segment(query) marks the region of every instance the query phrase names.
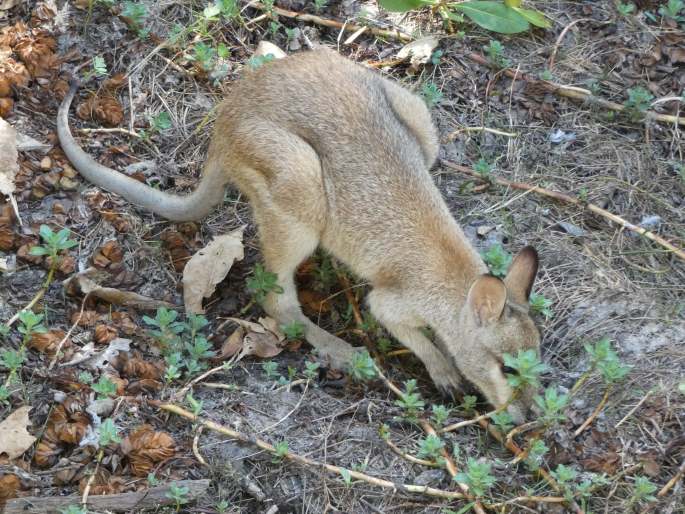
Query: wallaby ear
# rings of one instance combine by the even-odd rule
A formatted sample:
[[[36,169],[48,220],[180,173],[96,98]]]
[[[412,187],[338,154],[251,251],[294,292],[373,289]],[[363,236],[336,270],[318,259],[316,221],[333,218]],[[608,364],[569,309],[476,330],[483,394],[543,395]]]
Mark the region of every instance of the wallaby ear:
[[[475,319],[479,326],[485,326],[499,319],[503,311],[505,305],[507,294],[506,286],[501,279],[488,275],[481,275],[472,285],[467,296],[467,305],[473,314]]]
[[[527,304],[533,285],[538,268],[539,261],[537,252],[532,246],[527,246],[516,255],[504,280],[505,285],[515,301],[521,304]]]

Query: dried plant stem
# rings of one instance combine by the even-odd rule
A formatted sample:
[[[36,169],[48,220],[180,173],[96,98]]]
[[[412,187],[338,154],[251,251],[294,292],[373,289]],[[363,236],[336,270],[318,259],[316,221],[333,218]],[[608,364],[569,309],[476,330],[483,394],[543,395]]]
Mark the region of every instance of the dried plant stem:
[[[24,311],[31,310],[43,297],[49,288],[53,280],[60,259],[54,259],[44,283],[28,304],[23,308],[14,314],[5,324],[6,327],[11,327],[19,318],[20,313]]]
[[[608,387],[598,405],[590,415],[583,423],[574,433],[573,436],[576,437],[582,433],[594,420],[599,414],[607,403],[612,388]]]
[[[192,444],[192,450],[194,455],[200,464],[205,467],[209,467],[206,461],[200,453],[199,450],[199,438],[204,428],[202,425],[197,428]]]
[[[499,408],[494,410],[464,421],[458,422],[443,428],[439,432],[443,433],[457,430],[463,427],[479,423],[483,420],[490,419],[492,415],[500,413],[508,407],[509,403],[508,402]]]
[[[585,102],[612,111],[622,112],[626,109],[623,105],[603,99],[593,95],[590,91],[580,88],[562,85],[543,80],[539,80],[526,73],[510,68],[506,68],[501,71],[511,78],[520,79],[540,86],[546,90],[560,96]],[[657,113],[648,111],[643,114],[647,120],[655,121],[664,123],[685,125],[685,117]],[[493,67],[493,64],[483,55],[476,53],[470,53],[465,56],[475,62],[484,66]]]
[[[674,476],[667,482],[657,494],[658,497],[662,497],[666,495],[675,485],[678,481],[682,479],[685,474],[685,460],[683,460],[678,470]]]
[[[349,32],[356,32],[366,27],[350,23],[343,23],[310,14],[291,11],[277,7],[271,7],[270,12],[276,15],[298,20],[304,22],[310,22],[322,26],[338,29]],[[411,35],[403,33],[398,30],[390,30],[371,27],[367,27],[366,31],[376,36],[405,42],[409,42],[414,39]],[[269,13],[269,8],[258,2],[252,2],[249,6]]]
[[[346,475],[353,479],[360,480],[369,484],[396,491],[421,494],[428,496],[447,499],[461,499],[465,497],[462,493],[437,489],[431,487],[412,484],[402,484],[371,476],[360,472],[321,462],[296,454],[289,452],[284,455],[284,459],[300,464],[306,467],[320,469],[345,477]],[[148,401],[153,405],[157,405],[161,410],[178,415],[216,432],[238,440],[244,443],[253,445],[272,454],[277,455],[276,449],[269,443],[258,438],[251,437],[209,420],[205,420],[174,404],[160,404],[156,402]]]
[[[384,440],[389,448],[396,454],[411,463],[425,466],[430,467],[442,467],[436,462],[430,461],[418,458],[412,455],[405,452],[394,443],[387,437],[385,437]]]
[[[97,457],[95,469],[93,473],[89,478],[84,489],[82,497],[81,504],[85,506],[87,502],[89,494],[98,471],[102,460],[104,456],[104,452],[103,449],[100,449]]]
[[[89,297],[90,293],[84,295],[81,305],[79,313],[76,319],[62,339],[60,341],[56,348],[55,353],[48,366],[48,370],[52,369],[56,363],[59,356],[62,348],[65,343],[71,335],[83,316],[84,311],[86,302]]]
[[[449,142],[455,139],[457,135],[466,132],[486,132],[510,138],[517,137],[517,133],[508,132],[483,126],[479,127],[464,127],[457,129],[444,138],[443,142]]]
[[[529,191],[566,203],[582,207],[603,217],[619,225],[624,228],[641,235],[665,248],[681,259],[685,261],[685,251],[675,246],[665,239],[651,232],[633,224],[614,214],[594,204],[586,203],[575,197],[562,193],[554,191],[527,183],[515,182],[499,177],[491,177],[492,182],[514,189]],[[442,165],[461,173],[478,179],[486,182],[488,181],[471,169],[445,160],[440,160]]]
[[[567,501],[564,497],[560,497],[534,496],[520,496],[508,500],[504,502],[497,503],[491,504],[487,504],[487,509],[500,509],[508,505],[519,502],[526,502],[549,503],[563,503]]]
[[[140,134],[130,130],[122,128],[118,128],[82,128],[78,129],[80,132],[88,134],[91,133],[117,133],[127,135],[132,137],[141,138]]]

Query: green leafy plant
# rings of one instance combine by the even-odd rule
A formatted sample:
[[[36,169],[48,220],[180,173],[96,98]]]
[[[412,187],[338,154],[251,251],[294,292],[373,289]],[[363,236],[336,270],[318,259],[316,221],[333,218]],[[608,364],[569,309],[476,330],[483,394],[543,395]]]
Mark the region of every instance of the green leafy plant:
[[[305,326],[301,321],[295,320],[287,324],[281,326],[281,330],[285,336],[289,340],[296,340],[304,338]]]
[[[362,351],[358,351],[353,354],[352,360],[350,366],[350,373],[353,379],[361,382],[370,380],[376,377],[376,367],[372,357],[371,357],[366,349]]]
[[[262,369],[266,374],[267,378],[271,379],[275,379],[278,375],[277,368],[278,370],[278,364],[273,361],[263,361],[262,364]]]
[[[419,441],[419,446],[418,457],[425,459],[429,459],[433,461],[439,461],[443,458],[441,454],[442,449],[445,447],[445,443],[440,438],[440,437],[434,434],[430,434]]]
[[[274,55],[270,54],[265,54],[267,55],[252,56],[247,62],[248,67],[252,70],[255,70],[260,67],[274,60],[275,59]]]
[[[223,514],[228,511],[230,507],[230,503],[226,500],[221,500],[215,504],[215,508],[216,510],[219,514]]]
[[[658,12],[661,16],[669,18],[679,22],[685,21],[685,17],[682,16],[681,13],[685,7],[685,2],[682,0],[668,0],[668,2],[664,5],[659,8]]]
[[[88,513],[87,509],[78,505],[70,505],[67,507],[59,510],[60,514],[88,514]]]
[[[619,381],[625,377],[629,372],[631,367],[621,363],[617,353],[612,349],[610,340],[605,336],[594,344],[584,344],[585,351],[589,354],[591,362],[591,371],[597,369],[606,383],[611,384]]]
[[[635,9],[635,5],[631,3],[627,3],[619,2],[616,5],[618,11],[622,16],[627,17],[634,13]]]
[[[320,364],[317,362],[305,362],[305,369],[303,373],[308,380],[312,380],[316,379],[319,373]]]
[[[467,462],[467,467],[465,472],[457,473],[454,478],[455,481],[466,484],[474,495],[478,497],[484,496],[489,489],[496,483],[496,479],[491,473],[491,464],[487,462],[479,462],[473,458],[469,458]]]
[[[69,239],[71,232],[67,229],[62,229],[55,233],[48,225],[41,225],[39,232],[40,236],[45,245],[38,245],[31,248],[29,254],[36,256],[47,256],[56,261],[59,257],[59,253],[78,245],[76,241]]]
[[[149,29],[145,28],[144,26],[149,16],[148,10],[145,4],[129,1],[124,1],[121,16],[129,20],[130,26],[140,39],[145,39],[149,34]]]
[[[416,421],[420,412],[424,409],[425,404],[421,397],[421,396],[417,389],[417,382],[414,378],[405,382],[405,390],[402,394],[401,398],[395,401],[396,405],[403,409],[405,418],[411,421]]]
[[[639,121],[643,119],[646,111],[649,109],[651,102],[655,97],[645,88],[639,86],[628,89],[628,99],[623,104],[626,113],[632,121]]]
[[[549,450],[545,443],[540,439],[532,439],[529,444],[528,452],[524,461],[524,462],[530,471],[537,471],[542,465],[544,457]]]
[[[501,68],[505,68],[510,67],[511,63],[509,59],[504,56],[504,47],[499,41],[495,40],[490,40],[489,44],[485,49],[491,63]]]
[[[153,487],[159,485],[160,481],[153,472],[148,473],[148,474],[146,478],[147,484],[151,487]]]
[[[190,55],[190,59],[198,63],[202,70],[208,72],[213,69],[217,53],[215,48],[203,42],[199,42],[194,45],[192,54]]]
[[[236,0],[216,0],[216,5],[218,5],[220,9],[222,16],[228,19],[232,19],[238,17],[240,14],[240,8]]]
[[[478,400],[477,396],[471,395],[465,395],[462,399],[462,404],[459,406],[468,414],[473,413]]]
[[[314,9],[316,13],[318,13],[322,11],[327,5],[328,4],[328,0],[314,0]]]
[[[351,473],[348,469],[344,468],[340,468],[340,473],[342,477],[345,484],[349,487],[351,484]]]
[[[539,378],[540,374],[546,370],[546,366],[540,361],[537,351],[532,348],[527,350],[519,350],[516,356],[505,353],[503,356],[504,365],[509,368],[515,371],[515,374],[509,373],[506,374],[508,383],[515,389],[527,387],[539,387],[540,383]]]
[[[526,31],[532,26],[544,28],[549,28],[551,24],[542,13],[536,10],[521,7],[522,1],[518,0],[491,1],[473,0],[458,3],[442,2],[435,0],[379,0],[380,5],[387,10],[397,12],[403,12],[427,6],[436,7],[444,20],[461,21],[461,15],[465,15],[474,23],[481,27],[494,32],[510,34]]]
[[[280,441],[274,445],[275,455],[273,461],[276,463],[281,462],[287,455],[289,451],[289,447],[287,441]]]
[[[534,313],[543,315],[547,320],[553,316],[553,312],[551,308],[552,300],[547,299],[544,295],[535,293],[534,292],[530,294],[529,303],[531,309]]]
[[[87,384],[92,384],[94,380],[93,376],[90,372],[86,371],[81,371],[78,375],[78,379],[80,383]]]
[[[6,403],[9,398],[10,394],[11,394],[8,388],[4,385],[0,385],[0,404],[2,404]]]
[[[170,116],[167,111],[161,111],[155,116],[151,118],[150,123],[150,127],[151,131],[158,133],[168,130],[172,127],[172,121]]]
[[[555,470],[551,472],[552,477],[557,481],[563,492],[565,498],[569,501],[573,498],[573,484],[578,475],[577,471],[572,467],[559,464]]]
[[[542,423],[546,425],[552,425],[563,421],[566,419],[563,413],[564,410],[568,404],[569,396],[565,394],[559,394],[556,388],[552,387],[545,388],[544,397],[537,394],[534,398],[535,404],[539,407],[542,413],[539,418]]]
[[[169,485],[169,490],[165,496],[173,501],[174,501],[176,510],[179,511],[181,506],[189,502],[189,488],[185,486],[180,486],[174,483]]]
[[[98,399],[102,399],[116,395],[117,388],[116,384],[104,376],[101,376],[98,382],[91,385],[92,390],[97,393]]]
[[[443,405],[436,404],[431,407],[432,410],[431,419],[435,424],[435,425],[439,427],[444,425],[450,415],[451,409]]]
[[[657,500],[654,494],[657,491],[658,487],[645,477],[641,476],[637,476],[634,481],[633,492],[629,500],[629,505],[633,505],[636,503],[649,502]]]
[[[25,360],[25,353],[22,348],[21,350],[3,350],[0,354],[0,366],[6,368],[9,372],[6,380],[6,384],[10,384],[17,378]]]
[[[487,160],[481,157],[474,165],[473,168],[482,178],[487,179],[490,177],[493,167]]]
[[[107,446],[111,444],[117,444],[121,442],[121,438],[119,437],[117,429],[112,419],[108,418],[102,422],[98,429],[99,433],[98,441],[101,448]]]
[[[494,424],[498,427],[501,432],[505,434],[514,428],[513,418],[511,416],[507,411],[502,411],[500,412],[493,413],[490,417]]]
[[[512,261],[512,255],[503,248],[501,244],[496,244],[491,246],[490,246],[486,252],[482,254],[483,259],[489,268],[491,273],[495,276],[502,277],[506,276],[507,271]]]
[[[283,294],[283,288],[277,283],[278,277],[275,273],[269,272],[264,269],[262,265],[258,263],[254,266],[253,274],[247,281],[247,287],[255,299],[259,303],[263,303],[268,293],[273,292],[279,294]]]
[[[431,82],[427,82],[422,85],[421,94],[425,102],[429,108],[431,108],[438,104],[443,98],[443,94],[435,83]]]
[[[196,416],[199,416],[202,411],[204,401],[195,399],[192,393],[188,393],[185,398],[186,402],[190,408],[192,413]]]

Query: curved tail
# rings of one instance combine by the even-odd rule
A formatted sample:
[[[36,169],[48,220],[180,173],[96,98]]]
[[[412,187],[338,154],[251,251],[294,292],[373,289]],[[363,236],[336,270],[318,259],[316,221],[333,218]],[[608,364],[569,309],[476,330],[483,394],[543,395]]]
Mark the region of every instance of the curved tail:
[[[218,164],[213,159],[208,159],[203,175],[196,189],[190,194],[183,196],[162,192],[97,162],[82,149],[71,134],[68,121],[68,115],[71,103],[79,86],[79,82],[73,82],[69,92],[59,108],[57,119],[57,135],[62,149],[77,171],[89,181],[112,193],[118,194],[134,204],[173,221],[186,221],[203,219],[223,198],[226,181]]]

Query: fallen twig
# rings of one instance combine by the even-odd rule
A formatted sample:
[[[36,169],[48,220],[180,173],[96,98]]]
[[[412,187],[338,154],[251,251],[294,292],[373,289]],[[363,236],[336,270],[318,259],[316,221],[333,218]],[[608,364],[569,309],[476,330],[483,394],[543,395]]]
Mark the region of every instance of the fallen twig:
[[[270,13],[304,22],[310,22],[322,26],[339,29],[343,31],[354,32],[361,30],[365,26],[349,23],[343,23],[318,16],[310,14],[291,11],[274,6],[269,8],[258,2],[254,2],[248,6]],[[376,36],[408,42],[414,39],[411,35],[395,30],[382,29],[373,27],[369,27],[365,30]]]
[[[428,496],[449,499],[461,499],[465,497],[462,493],[442,490],[426,486],[396,483],[359,472],[330,464],[317,461],[288,451],[282,458],[312,468],[322,469],[341,476],[352,478],[387,489],[403,491],[409,493],[424,494]],[[161,404],[149,400],[149,404],[158,405],[159,409],[176,414],[202,426],[240,441],[255,446],[272,454],[276,455],[277,451],[272,445],[258,438],[251,437],[209,420],[202,419],[190,412],[174,404]]]
[[[658,497],[662,497],[666,495],[675,485],[678,481],[682,479],[685,474],[685,460],[683,460],[678,470],[674,476],[667,482],[657,494]]]
[[[89,297],[89,293],[84,295],[81,304],[80,311],[76,319],[67,332],[57,345],[54,355],[49,364],[48,371],[52,369],[56,363],[60,355],[62,348],[65,343],[69,338],[78,324],[80,322],[84,312],[86,302]]]
[[[593,421],[599,414],[606,404],[608,400],[612,388],[608,387],[598,405],[590,415],[574,433],[573,436],[576,437],[580,435]]]
[[[449,134],[444,138],[443,142],[449,142],[455,139],[457,135],[466,132],[486,132],[494,134],[512,138],[517,137],[517,133],[508,132],[483,126],[479,127],[464,127],[457,129]]]
[[[501,407],[492,411],[488,412],[470,419],[455,423],[441,429],[439,433],[443,433],[457,430],[463,427],[479,423],[483,420],[490,419],[492,415],[497,414],[501,412],[506,409],[509,404],[509,401]]]
[[[535,78],[529,74],[510,68],[504,68],[501,71],[511,78],[521,79],[525,81],[539,85],[546,90],[560,96],[576,100],[580,100],[613,111],[621,112],[627,109],[623,105],[603,99],[593,95],[590,91],[580,88],[558,84],[549,81],[541,80]],[[656,113],[651,111],[647,111],[643,113],[646,119],[664,123],[685,125],[685,117]],[[477,53],[468,53],[465,57],[479,64],[490,67],[495,66],[484,56]]]
[[[685,251],[675,246],[665,239],[641,227],[637,226],[610,212],[592,203],[586,203],[575,197],[538,186],[526,183],[515,182],[499,177],[491,177],[491,181],[498,184],[515,189],[531,191],[556,200],[585,208],[619,225],[624,228],[641,235],[667,249],[681,259],[685,260]],[[488,181],[471,169],[445,160],[440,160],[442,165],[466,175],[476,178],[484,182]]]
[[[549,503],[563,503],[567,501],[564,497],[542,496],[519,496],[502,502],[491,504],[487,504],[487,508],[491,509],[495,509],[502,508],[508,505],[519,502],[526,502]]]

